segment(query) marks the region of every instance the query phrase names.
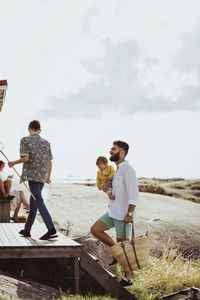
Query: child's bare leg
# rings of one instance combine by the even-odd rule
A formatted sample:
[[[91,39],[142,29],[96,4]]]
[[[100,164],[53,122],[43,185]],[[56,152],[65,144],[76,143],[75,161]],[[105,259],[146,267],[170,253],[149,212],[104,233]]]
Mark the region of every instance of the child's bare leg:
[[[16,222],[19,222],[18,215],[21,205],[22,201],[20,201],[14,212],[13,217],[11,219]]]
[[[4,183],[6,187],[7,191],[8,196],[10,193],[12,183],[10,179],[9,181],[8,178]]]
[[[0,190],[2,193],[3,197],[7,197],[7,195],[4,188],[4,183],[0,178]]]
[[[26,199],[23,191],[21,191],[19,192],[20,196],[20,199],[21,201],[24,205],[27,210],[30,210],[30,206],[27,200]]]

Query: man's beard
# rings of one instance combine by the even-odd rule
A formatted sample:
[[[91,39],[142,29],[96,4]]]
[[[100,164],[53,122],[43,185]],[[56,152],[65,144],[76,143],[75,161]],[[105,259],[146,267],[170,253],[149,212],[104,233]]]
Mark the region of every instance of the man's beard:
[[[119,152],[110,156],[110,161],[116,162],[119,161]]]

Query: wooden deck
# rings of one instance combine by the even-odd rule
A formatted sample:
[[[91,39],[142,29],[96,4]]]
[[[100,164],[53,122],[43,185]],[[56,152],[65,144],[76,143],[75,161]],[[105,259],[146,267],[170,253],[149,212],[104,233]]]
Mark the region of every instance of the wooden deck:
[[[45,225],[36,220],[31,231],[31,237],[24,237],[19,234],[19,231],[24,228],[24,223],[0,223],[0,259],[11,258],[61,258],[67,258],[71,257],[74,258],[74,274],[75,292],[79,294],[79,264],[88,273],[106,290],[114,297],[120,299],[133,300],[136,298],[131,294],[116,280],[115,276],[102,267],[95,258],[84,250],[80,244],[58,232],[58,237],[51,240],[43,241],[39,239],[47,230]]]
[[[75,282],[75,289],[76,293],[79,293],[79,259],[81,255],[81,244],[78,243],[58,232],[58,237],[50,240],[44,241],[38,239],[47,232],[46,226],[36,221],[33,226],[31,232],[31,237],[24,237],[19,234],[19,231],[24,228],[24,223],[0,223],[0,259],[7,258],[67,258],[72,257],[74,258]]]

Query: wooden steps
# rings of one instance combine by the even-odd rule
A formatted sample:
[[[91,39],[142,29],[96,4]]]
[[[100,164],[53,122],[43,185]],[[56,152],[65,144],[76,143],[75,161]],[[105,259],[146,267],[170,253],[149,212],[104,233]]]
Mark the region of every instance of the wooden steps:
[[[130,293],[118,282],[113,274],[104,268],[100,266],[100,264],[89,254],[82,248],[81,249],[81,259],[80,263],[82,268],[90,274],[104,289],[110,293],[112,297],[115,297],[119,299],[127,299],[125,300],[133,299],[131,300],[137,299]]]

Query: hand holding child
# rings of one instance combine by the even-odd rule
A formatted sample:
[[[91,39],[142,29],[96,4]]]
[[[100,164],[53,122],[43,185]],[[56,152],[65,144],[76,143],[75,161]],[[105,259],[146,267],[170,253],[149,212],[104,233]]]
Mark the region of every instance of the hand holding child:
[[[112,189],[112,178],[111,180],[109,179],[105,181],[102,185],[102,189],[106,194],[107,192],[111,187]]]

